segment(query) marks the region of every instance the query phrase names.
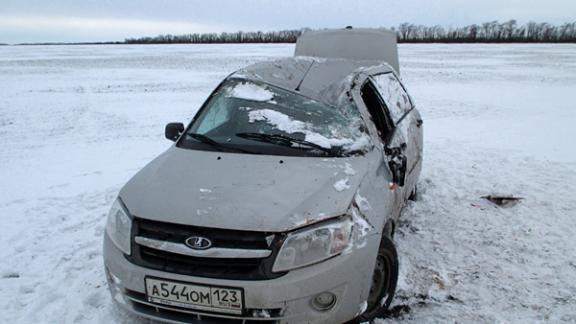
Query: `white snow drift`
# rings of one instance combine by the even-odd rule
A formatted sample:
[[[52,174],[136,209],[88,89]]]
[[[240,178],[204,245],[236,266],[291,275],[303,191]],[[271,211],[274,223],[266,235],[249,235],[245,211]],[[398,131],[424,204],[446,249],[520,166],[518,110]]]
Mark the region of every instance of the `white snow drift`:
[[[576,216],[576,151],[572,142],[576,138],[574,96],[576,85],[576,45],[405,45],[400,47],[402,75],[424,118],[425,140],[424,167],[419,188],[420,199],[407,207],[396,230],[395,240],[400,257],[400,282],[393,306],[398,316],[381,320],[377,323],[516,322],[576,322]],[[211,90],[230,72],[262,59],[292,55],[292,45],[224,45],[116,46],[58,46],[4,47],[0,49],[0,287],[0,323],[136,323],[142,320],[114,308],[105,284],[101,252],[105,216],[120,187],[143,166],[172,143],[163,139],[163,126],[170,121],[189,121]],[[479,197],[489,194],[513,194],[524,198],[518,205],[508,208],[497,207]],[[357,197],[358,208],[368,208],[372,203]]]

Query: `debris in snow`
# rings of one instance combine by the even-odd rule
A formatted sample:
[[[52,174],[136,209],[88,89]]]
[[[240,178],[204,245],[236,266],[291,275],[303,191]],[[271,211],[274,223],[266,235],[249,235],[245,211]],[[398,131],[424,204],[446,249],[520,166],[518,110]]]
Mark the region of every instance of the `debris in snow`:
[[[229,90],[229,96],[232,97],[249,100],[263,102],[272,100],[274,96],[273,92],[270,91],[263,87],[253,83],[239,83],[235,86]]]
[[[1,275],[3,276],[1,276],[3,279],[18,278],[21,276],[18,273],[14,272],[8,272]]]
[[[388,318],[399,318],[406,314],[410,313],[412,308],[408,305],[402,304],[401,305],[397,305],[389,309],[386,316]]]
[[[480,197],[483,198],[499,206],[504,207],[509,207],[513,206],[523,199],[522,197],[507,196],[487,195],[488,196],[484,196]]]
[[[340,192],[350,188],[349,179],[350,178],[346,178],[338,181],[333,185],[336,191]]]
[[[472,207],[476,207],[482,209],[480,210],[484,210],[485,209],[481,206],[477,204],[472,203],[470,204]]]

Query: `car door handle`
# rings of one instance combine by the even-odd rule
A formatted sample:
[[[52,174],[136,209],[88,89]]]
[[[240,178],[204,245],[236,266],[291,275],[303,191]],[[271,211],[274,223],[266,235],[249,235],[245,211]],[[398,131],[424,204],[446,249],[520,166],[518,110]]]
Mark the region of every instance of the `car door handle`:
[[[416,124],[417,127],[421,127],[422,123],[423,125],[423,120],[421,119],[417,119]]]

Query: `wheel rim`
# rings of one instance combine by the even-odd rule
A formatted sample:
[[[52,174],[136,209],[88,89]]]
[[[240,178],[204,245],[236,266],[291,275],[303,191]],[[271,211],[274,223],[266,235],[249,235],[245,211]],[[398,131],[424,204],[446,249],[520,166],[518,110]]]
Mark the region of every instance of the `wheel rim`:
[[[368,305],[367,312],[370,312],[382,305],[386,305],[390,296],[389,292],[391,285],[391,260],[387,257],[383,255],[378,255],[374,272],[373,274],[372,283],[368,299]]]

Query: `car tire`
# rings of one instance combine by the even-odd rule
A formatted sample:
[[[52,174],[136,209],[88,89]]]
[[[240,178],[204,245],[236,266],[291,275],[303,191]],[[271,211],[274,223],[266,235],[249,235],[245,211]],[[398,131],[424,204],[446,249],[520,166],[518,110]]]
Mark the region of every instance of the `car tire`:
[[[376,318],[385,316],[394,296],[397,284],[398,276],[398,258],[395,246],[391,238],[383,235],[379,249],[374,272],[372,280],[372,284],[367,302],[368,303],[366,311],[355,319],[355,322],[369,322]]]

